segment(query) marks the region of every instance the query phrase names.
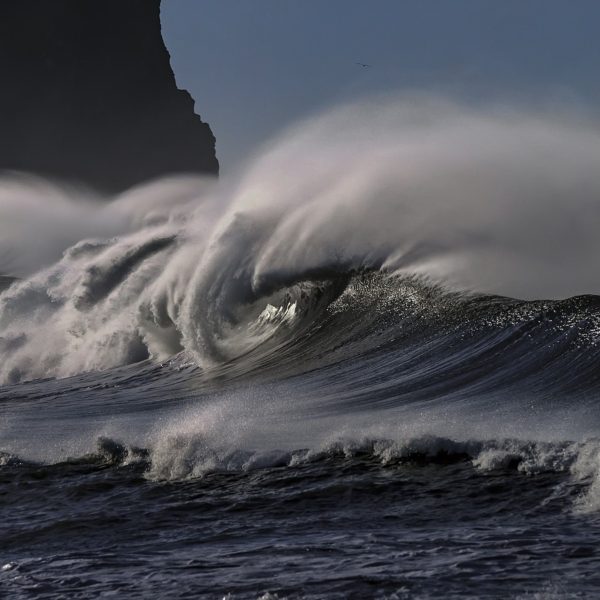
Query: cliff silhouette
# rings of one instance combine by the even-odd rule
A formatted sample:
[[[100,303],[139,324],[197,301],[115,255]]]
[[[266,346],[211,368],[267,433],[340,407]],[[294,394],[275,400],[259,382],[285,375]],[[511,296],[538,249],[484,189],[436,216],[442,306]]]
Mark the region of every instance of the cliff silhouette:
[[[194,112],[194,101],[188,92],[177,88],[168,53],[161,35],[160,0],[3,0],[0,5],[0,170],[29,172],[55,179],[80,182],[104,192],[119,192],[137,184],[166,174],[184,172],[217,174],[219,166],[215,154],[215,139],[209,127]]]

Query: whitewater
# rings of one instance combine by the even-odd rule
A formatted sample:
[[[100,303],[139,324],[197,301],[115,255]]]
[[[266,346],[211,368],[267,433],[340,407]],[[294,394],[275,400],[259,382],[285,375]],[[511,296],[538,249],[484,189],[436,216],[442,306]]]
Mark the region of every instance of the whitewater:
[[[1,525],[0,585],[13,598],[149,597],[264,598],[592,598],[598,588],[600,526],[600,345],[600,202],[600,126],[591,118],[563,107],[468,106],[446,99],[418,94],[367,99],[314,116],[280,134],[237,170],[217,180],[182,175],[152,182],[111,199],[90,190],[22,174],[6,174],[0,181],[0,360],[0,457]]]

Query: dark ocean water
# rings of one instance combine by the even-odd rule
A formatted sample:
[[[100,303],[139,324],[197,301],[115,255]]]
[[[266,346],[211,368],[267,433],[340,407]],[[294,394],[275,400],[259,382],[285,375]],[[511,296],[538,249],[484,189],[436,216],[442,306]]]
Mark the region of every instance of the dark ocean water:
[[[584,296],[561,301],[523,302],[500,297],[451,294],[422,280],[364,273],[320,275],[283,286],[242,326],[260,340],[238,356],[200,369],[183,352],[161,363],[150,360],[66,378],[15,382],[0,387],[0,589],[6,598],[358,598],[596,598],[600,589],[600,418],[598,409],[600,297]]]
[[[187,177],[165,178],[101,202],[89,191],[24,176],[3,176],[0,182],[0,272],[19,276],[18,281],[0,280],[0,469],[0,596],[8,598],[191,598],[238,599],[433,598],[551,599],[600,597],[600,296],[574,294],[599,293],[600,131],[593,117],[542,107],[468,106],[435,96],[417,95],[364,99],[310,118],[284,132],[219,182]]]

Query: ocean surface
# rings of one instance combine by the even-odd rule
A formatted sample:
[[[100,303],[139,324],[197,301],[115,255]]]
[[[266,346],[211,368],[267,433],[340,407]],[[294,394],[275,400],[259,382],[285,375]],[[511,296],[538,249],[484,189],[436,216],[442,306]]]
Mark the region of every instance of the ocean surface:
[[[573,157],[574,148],[600,146],[576,125],[557,132],[542,119],[474,115],[446,105],[434,118],[396,105],[381,108],[397,116],[366,127],[386,130],[349,153],[347,140],[363,140],[363,132],[340,126],[356,113],[330,115],[282,139],[236,179],[217,184],[184,178],[160,181],[102,205],[80,191],[37,180],[9,180],[0,184],[0,264],[17,278],[0,278],[0,597],[14,599],[42,598],[389,599],[463,598],[532,599],[597,598],[600,593],[600,304],[593,209],[600,152]],[[569,203],[539,211],[550,189],[561,189]],[[540,160],[527,158],[541,140],[554,142]]]
[[[455,297],[414,281],[358,273],[341,281],[308,283],[286,291],[279,309],[260,314],[257,322],[279,320],[278,333],[254,350],[207,373],[176,358],[158,365],[148,361],[93,374],[0,387],[3,453],[0,457],[2,568],[0,582],[8,597],[157,597],[420,598],[594,597],[600,586],[600,441],[593,436],[600,426],[596,400],[600,379],[595,336],[600,317],[600,298],[589,296],[558,302],[519,302],[497,297]],[[588,435],[569,435],[576,427]],[[505,423],[498,432],[489,423]],[[543,440],[530,432],[544,430]]]

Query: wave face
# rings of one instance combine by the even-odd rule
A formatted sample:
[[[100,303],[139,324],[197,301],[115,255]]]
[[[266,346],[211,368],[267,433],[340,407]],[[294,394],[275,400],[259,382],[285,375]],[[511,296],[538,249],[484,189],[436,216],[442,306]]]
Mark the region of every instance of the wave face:
[[[87,191],[22,177],[0,183],[0,273],[0,299],[0,482],[13,500],[3,537],[9,556],[0,576],[16,598],[44,579],[50,593],[71,593],[82,581],[96,596],[117,589],[134,598],[177,582],[182,595],[271,598],[370,597],[583,597],[597,590],[596,536],[590,532],[600,513],[600,415],[598,411],[600,310],[598,252],[600,137],[596,125],[564,114],[500,110],[478,111],[434,98],[379,99],[331,111],[285,133],[239,172],[218,182],[185,177],[158,181],[102,203]],[[173,575],[157,582],[142,575],[158,568]],[[123,562],[127,582],[115,574],[111,555]],[[155,540],[170,547],[166,567]],[[99,562],[85,549],[93,546],[107,557]],[[43,502],[60,507],[49,519]],[[258,557],[255,567],[240,561],[240,556]],[[527,571],[514,561],[527,556]]]

